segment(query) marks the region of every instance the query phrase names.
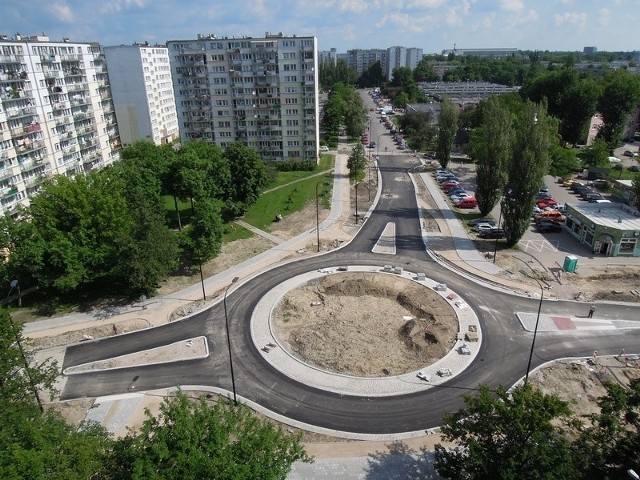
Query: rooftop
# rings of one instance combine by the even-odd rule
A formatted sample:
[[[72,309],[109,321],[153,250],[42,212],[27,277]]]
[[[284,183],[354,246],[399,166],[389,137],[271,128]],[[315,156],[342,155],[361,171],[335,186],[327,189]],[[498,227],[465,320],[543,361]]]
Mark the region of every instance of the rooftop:
[[[567,204],[568,207],[592,220],[602,226],[619,230],[623,230],[640,231],[640,212],[625,205],[620,203],[601,204],[593,203],[581,203],[579,204]]]

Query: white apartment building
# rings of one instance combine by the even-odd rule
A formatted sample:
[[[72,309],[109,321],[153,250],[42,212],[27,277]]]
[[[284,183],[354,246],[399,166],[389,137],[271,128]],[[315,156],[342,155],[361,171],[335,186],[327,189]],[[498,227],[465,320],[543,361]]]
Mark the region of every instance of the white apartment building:
[[[108,69],[112,95],[121,141],[126,145],[139,140],[147,140],[157,145],[174,142],[179,136],[178,125],[168,52],[165,46],[151,46],[147,43],[139,44],[103,47]]]
[[[405,67],[409,68],[413,71],[423,56],[423,50],[419,48],[409,48],[398,46],[394,47],[387,48],[387,60],[385,73],[388,80],[392,80],[393,76],[393,69],[398,68]]]
[[[237,140],[257,151],[265,161],[293,159],[319,160],[319,116],[317,52],[317,38],[312,36],[302,37],[266,33],[264,38],[244,37],[217,37],[213,35],[200,35],[194,40],[175,40],[167,42],[171,67],[181,140],[202,139],[216,143],[223,148]]]
[[[43,179],[56,174],[71,175],[108,165],[119,158],[120,142],[109,87],[107,72],[102,49],[98,43],[73,43],[67,39],[54,43],[45,36],[23,37],[16,35],[13,39],[0,35],[0,211],[4,214],[13,214],[19,205],[26,205],[30,196],[38,192]]]

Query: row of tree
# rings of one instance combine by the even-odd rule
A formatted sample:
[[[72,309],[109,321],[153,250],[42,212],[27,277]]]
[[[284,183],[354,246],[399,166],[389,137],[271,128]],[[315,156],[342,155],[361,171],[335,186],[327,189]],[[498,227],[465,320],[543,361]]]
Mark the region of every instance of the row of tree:
[[[247,207],[256,201],[267,180],[266,166],[256,152],[239,143],[232,144],[223,151],[216,145],[203,142],[186,143],[178,152],[170,146],[159,147],[147,142],[140,142],[122,150],[122,160],[105,169],[70,178],[59,175],[44,184],[42,190],[21,213],[19,220],[6,216],[0,219],[0,247],[5,253],[6,261],[0,264],[2,278],[18,281],[23,285],[49,289],[56,295],[92,289],[135,295],[152,293],[159,283],[177,268],[201,264],[219,254],[224,220],[243,214]],[[185,229],[178,208],[178,199],[191,202],[189,225]],[[176,219],[168,217],[164,200],[165,196],[173,196],[176,209]]]
[[[7,312],[0,311],[0,477],[4,480],[76,480],[216,479],[238,480],[271,479],[284,480],[295,461],[312,461],[301,445],[299,436],[290,435],[272,423],[254,416],[247,407],[234,405],[230,399],[191,399],[181,393],[164,401],[157,416],[148,413],[140,430],[115,440],[101,425],[85,423],[79,428],[66,423],[55,408],[42,408],[46,403],[43,394],[51,396],[58,368],[52,361],[41,364],[28,363],[29,352],[23,350],[24,340],[14,327]]]

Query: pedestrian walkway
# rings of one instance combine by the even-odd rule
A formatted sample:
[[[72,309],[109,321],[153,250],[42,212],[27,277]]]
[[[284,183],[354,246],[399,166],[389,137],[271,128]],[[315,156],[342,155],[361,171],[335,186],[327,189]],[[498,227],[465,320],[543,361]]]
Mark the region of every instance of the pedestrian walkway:
[[[640,329],[640,322],[631,320],[615,320],[592,318],[588,318],[586,313],[584,317],[563,315],[543,314],[538,315],[532,312],[517,312],[516,315],[524,330],[532,332],[536,329],[536,320],[538,324],[537,332],[582,331],[586,331],[593,330],[597,331],[627,329]]]

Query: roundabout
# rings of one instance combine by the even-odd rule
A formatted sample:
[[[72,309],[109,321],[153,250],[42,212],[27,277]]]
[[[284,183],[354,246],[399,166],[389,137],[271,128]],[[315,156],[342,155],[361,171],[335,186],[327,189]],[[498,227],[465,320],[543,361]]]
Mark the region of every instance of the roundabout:
[[[269,290],[256,305],[251,320],[251,336],[254,344],[259,350],[265,362],[292,380],[320,389],[340,394],[369,397],[390,396],[421,392],[445,382],[460,373],[472,363],[480,350],[482,335],[477,316],[458,294],[441,284],[416,273],[382,267],[358,266],[324,268],[295,276]],[[310,283],[316,283],[329,276],[345,277],[355,275],[372,275],[384,284],[408,282],[434,293],[439,300],[440,309],[451,312],[450,316],[454,319],[455,329],[446,343],[443,354],[430,363],[421,365],[416,369],[401,374],[361,375],[347,374],[330,370],[314,364],[292,350],[291,346],[278,327],[276,320],[276,312],[282,309],[283,300],[290,292]],[[412,316],[403,314],[401,306],[397,305],[397,321],[408,323],[417,320]],[[363,362],[376,361],[365,354],[359,358]],[[418,327],[425,336],[433,341],[428,335],[428,327]],[[336,355],[350,353],[337,351]],[[375,310],[377,306],[371,305],[371,310]],[[303,317],[302,322],[311,320]],[[312,308],[322,308],[320,304]]]

